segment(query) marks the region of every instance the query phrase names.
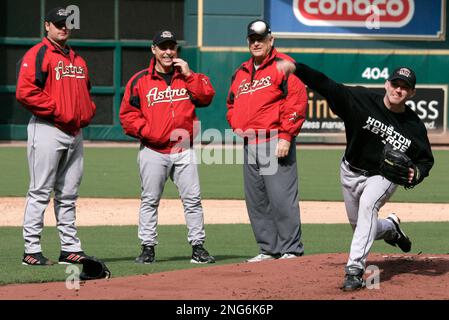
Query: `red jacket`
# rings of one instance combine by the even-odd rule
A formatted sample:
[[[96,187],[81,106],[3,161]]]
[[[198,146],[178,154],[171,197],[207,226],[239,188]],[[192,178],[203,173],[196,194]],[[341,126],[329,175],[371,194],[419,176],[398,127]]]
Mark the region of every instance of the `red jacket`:
[[[24,56],[20,62],[16,92],[16,97],[19,102],[36,116],[47,120],[66,133],[76,135],[82,127],[87,126],[94,116],[96,109],[89,92],[90,84],[86,62],[70,48],[68,55],[46,38],[41,42],[32,47]]]
[[[175,153],[183,150],[172,148],[182,142],[189,142],[188,147],[192,145],[193,139],[197,133],[194,129],[194,123],[197,119],[194,107],[204,107],[210,104],[215,93],[208,77],[202,74],[192,72],[191,76],[185,77],[176,69],[169,87],[165,81],[155,70],[155,60],[153,57],[149,67],[135,74],[128,82],[125,91],[120,110],[120,120],[126,134],[139,139],[147,147],[161,153]]]
[[[269,55],[263,62],[258,69],[254,70],[253,58],[243,63],[234,73],[227,100],[227,119],[232,129],[239,135],[252,137],[251,131],[255,130],[260,133],[259,129],[265,131],[268,137],[273,137],[269,130],[278,130],[278,137],[290,141],[298,134],[305,119],[307,100],[307,95],[305,86],[297,77],[293,76],[286,78],[285,74],[278,71],[276,67],[276,60],[283,59],[294,61],[291,57],[278,52],[273,48]]]

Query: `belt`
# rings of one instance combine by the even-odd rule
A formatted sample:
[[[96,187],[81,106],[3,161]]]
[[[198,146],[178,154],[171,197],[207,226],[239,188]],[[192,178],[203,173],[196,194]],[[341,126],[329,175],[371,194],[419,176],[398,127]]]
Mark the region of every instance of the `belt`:
[[[358,168],[352,165],[343,157],[343,161],[348,167],[352,172],[368,177],[376,175],[379,175],[379,171],[377,170],[366,170]]]

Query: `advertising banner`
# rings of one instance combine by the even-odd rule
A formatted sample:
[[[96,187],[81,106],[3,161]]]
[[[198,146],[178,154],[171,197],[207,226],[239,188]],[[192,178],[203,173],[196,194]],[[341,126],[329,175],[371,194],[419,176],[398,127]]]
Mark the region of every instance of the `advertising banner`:
[[[444,40],[445,30],[445,0],[267,0],[268,9],[266,15],[274,34],[278,37],[293,38],[333,38],[370,39],[434,40]]]

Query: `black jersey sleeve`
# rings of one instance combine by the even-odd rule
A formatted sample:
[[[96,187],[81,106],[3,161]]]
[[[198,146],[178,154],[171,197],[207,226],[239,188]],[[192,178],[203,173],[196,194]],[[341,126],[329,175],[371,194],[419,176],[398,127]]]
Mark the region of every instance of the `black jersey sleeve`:
[[[317,92],[327,100],[330,106],[331,110],[341,118],[343,118],[348,112],[350,96],[349,89],[341,83],[338,83],[328,77],[323,73],[312,68],[302,63],[295,63],[296,68],[295,75],[299,78],[311,89]]]

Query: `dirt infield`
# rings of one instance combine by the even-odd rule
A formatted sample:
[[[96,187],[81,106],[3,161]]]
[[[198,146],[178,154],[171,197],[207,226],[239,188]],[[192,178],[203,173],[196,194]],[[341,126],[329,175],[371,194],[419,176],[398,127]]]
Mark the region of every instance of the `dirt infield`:
[[[111,299],[130,300],[337,300],[397,300],[418,300],[422,299],[443,300],[449,299],[449,257],[445,255],[389,255],[371,254],[367,265],[376,266],[380,272],[370,274],[371,279],[379,275],[380,282],[377,289],[372,280],[367,279],[371,288],[349,293],[343,292],[339,289],[342,283],[344,266],[347,258],[347,254],[321,254],[301,257],[293,259],[206,267],[193,269],[86,282],[82,283],[79,290],[68,290],[63,282],[42,284],[10,285],[0,287],[0,299],[41,300],[51,299],[66,300],[107,300]]]
[[[371,253],[367,264],[377,266],[380,271],[380,289],[364,290],[353,293],[345,293],[338,289],[342,282],[347,253],[313,255],[287,260],[270,261],[252,264],[245,263],[216,266],[94,281],[82,283],[79,290],[68,290],[64,282],[37,284],[13,285],[0,286],[0,300],[137,300],[339,300],[354,299],[409,300],[426,299],[449,300],[449,255],[403,255],[387,256]],[[80,198],[77,208],[77,225],[136,225],[138,220],[139,199],[92,199]],[[381,210],[381,217],[394,211],[405,221],[448,221],[449,206],[445,204],[411,204],[389,203]],[[249,223],[244,201],[234,200],[204,200],[205,223]],[[339,202],[300,202],[302,223],[347,223],[344,204]],[[0,226],[22,226],[25,198],[2,198],[0,202]],[[181,200],[161,200],[159,219],[159,224],[185,224]],[[55,221],[51,203],[45,215],[45,225],[54,227]],[[188,286],[180,285],[189,282]]]
[[[80,198],[77,203],[77,226],[110,225],[137,225],[140,199],[114,199]],[[394,203],[390,202],[381,209],[380,216],[384,217],[393,212],[397,213],[403,222],[419,221],[449,221],[449,204]],[[249,223],[245,202],[241,200],[203,200],[206,224],[218,224]],[[347,217],[343,202],[311,201],[300,201],[302,223],[347,223]],[[6,197],[8,198],[0,198],[0,226],[22,226],[23,220],[23,212],[25,205],[25,198]],[[158,220],[160,225],[181,224],[185,223],[182,204],[179,199],[162,199],[160,203]],[[51,202],[45,214],[45,226],[52,226],[56,224]]]

